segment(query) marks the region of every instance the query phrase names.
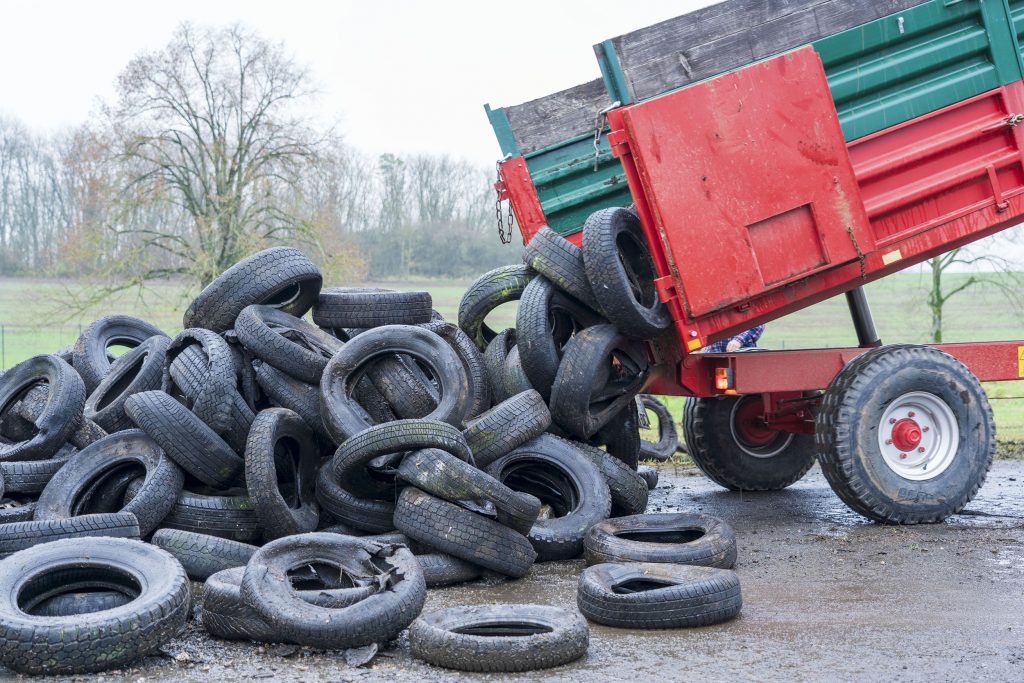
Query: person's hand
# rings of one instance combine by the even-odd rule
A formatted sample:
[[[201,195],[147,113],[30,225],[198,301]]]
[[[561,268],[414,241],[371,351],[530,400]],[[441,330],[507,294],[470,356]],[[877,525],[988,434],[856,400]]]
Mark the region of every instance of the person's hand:
[[[726,352],[731,352],[738,351],[741,347],[741,342],[736,339],[731,339],[727,344],[726,348]]]

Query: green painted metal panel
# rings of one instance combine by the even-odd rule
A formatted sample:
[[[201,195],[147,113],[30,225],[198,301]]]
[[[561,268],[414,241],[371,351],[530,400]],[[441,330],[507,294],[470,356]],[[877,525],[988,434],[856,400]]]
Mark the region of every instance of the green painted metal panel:
[[[526,161],[549,226],[558,233],[566,234],[578,231],[587,217],[593,212],[606,207],[628,205],[632,200],[619,160],[613,157],[605,136],[602,136],[596,170],[592,136],[583,136],[526,156]]]
[[[813,45],[822,58],[845,137],[853,140],[947,106],[1023,77],[1019,55],[1004,0],[933,0],[928,3],[817,41]]]
[[[611,40],[606,40],[594,47],[605,87],[612,101],[618,101],[621,105],[629,104],[633,102],[617,53]]]
[[[484,108],[496,136],[503,155],[508,156],[508,155],[517,156],[519,152],[518,146],[515,140],[513,132],[504,108],[501,108],[492,110],[488,104],[484,104]]]
[[[1024,69],[1024,0],[1004,0],[1005,8],[1010,19],[1010,23],[1018,57],[1023,71]]]

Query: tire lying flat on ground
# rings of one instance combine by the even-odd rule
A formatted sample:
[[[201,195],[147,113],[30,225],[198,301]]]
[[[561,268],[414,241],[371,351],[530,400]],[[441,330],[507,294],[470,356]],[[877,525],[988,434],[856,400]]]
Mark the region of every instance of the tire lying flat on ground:
[[[729,569],[734,566],[737,554],[735,533],[723,520],[709,515],[689,513],[663,513],[638,515],[608,519],[591,527],[585,539],[585,556],[588,565],[613,562],[648,562],[699,565]]]
[[[603,564],[587,567],[580,576],[577,598],[578,607],[586,618],[597,623],[621,628],[640,629],[680,628],[712,625],[734,618],[743,606],[738,575],[731,570],[687,565],[653,563]]]
[[[139,541],[113,538],[96,538],[89,541],[89,565],[82,564],[82,540],[64,539],[22,551],[0,562],[0,663],[18,673],[59,675],[95,672],[120,667],[156,650],[176,635],[185,625],[191,604],[189,583],[184,571],[174,558],[159,548]],[[58,594],[83,590],[93,586],[114,587],[134,598],[126,604],[104,611],[60,617],[36,616],[31,614],[33,606]]]
[[[484,672],[520,672],[554,667],[576,660],[585,654],[589,644],[589,626],[577,612],[549,606],[497,604],[447,608],[423,615],[410,628],[410,645],[413,656],[434,665],[465,671]]]

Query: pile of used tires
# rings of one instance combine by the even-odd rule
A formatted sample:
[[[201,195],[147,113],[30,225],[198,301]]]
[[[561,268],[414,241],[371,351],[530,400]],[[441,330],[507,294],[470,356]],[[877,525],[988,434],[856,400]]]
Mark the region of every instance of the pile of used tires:
[[[0,627],[0,664],[22,673],[78,673],[114,668],[153,651],[182,630],[191,609],[190,580],[205,581],[200,623],[214,637],[290,643],[320,648],[356,648],[389,641],[409,626],[412,654],[433,664],[475,670],[508,671],[551,666],[580,657],[588,646],[587,623],[576,611],[534,605],[457,608],[420,616],[428,589],[494,575],[522,578],[536,561],[587,558],[579,590],[579,610],[591,621],[637,629],[710,624],[735,615],[740,604],[733,533],[718,519],[688,515],[644,515],[652,471],[637,473],[639,448],[637,397],[649,367],[644,340],[668,327],[633,213],[611,209],[588,220],[582,251],[546,229],[526,248],[526,264],[488,272],[464,294],[456,327],[435,313],[428,293],[323,287],[316,265],[294,248],[271,248],[234,265],[203,290],[187,309],[182,332],[172,339],[146,322],[126,316],[105,317],[88,326],[72,349],[28,359],[0,376]],[[493,307],[521,298],[516,327],[496,332],[483,322]],[[131,349],[115,359],[113,345]]]

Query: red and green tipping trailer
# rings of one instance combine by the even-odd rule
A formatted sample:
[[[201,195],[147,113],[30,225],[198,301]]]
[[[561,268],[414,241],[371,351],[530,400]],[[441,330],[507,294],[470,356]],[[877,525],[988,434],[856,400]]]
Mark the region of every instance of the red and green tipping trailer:
[[[672,328],[647,345],[653,370],[646,392],[688,396],[683,423],[691,456],[711,478],[732,489],[778,489],[800,479],[816,457],[835,492],[855,510],[876,520],[895,523],[936,522],[961,509],[981,486],[994,453],[995,426],[980,381],[1024,379],[1024,340],[930,345],[880,344],[861,285],[1024,222],[1024,0],[729,0],[593,46],[602,78],[520,105],[486,110],[502,150],[498,191],[511,203],[525,243],[545,225],[579,245],[587,216],[610,207],[632,207],[654,270],[652,292],[668,308]],[[703,347],[842,293],[846,295],[860,346],[752,353],[700,353]],[[624,264],[637,255],[627,240],[618,244]]]

